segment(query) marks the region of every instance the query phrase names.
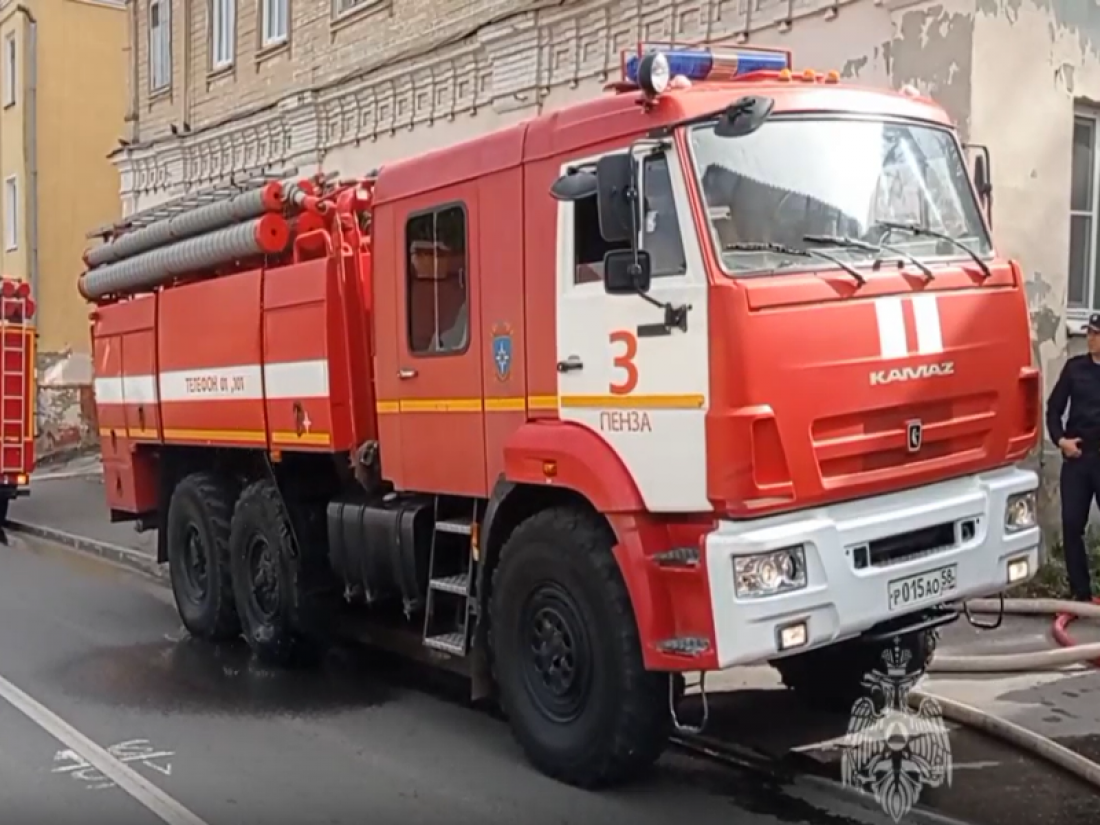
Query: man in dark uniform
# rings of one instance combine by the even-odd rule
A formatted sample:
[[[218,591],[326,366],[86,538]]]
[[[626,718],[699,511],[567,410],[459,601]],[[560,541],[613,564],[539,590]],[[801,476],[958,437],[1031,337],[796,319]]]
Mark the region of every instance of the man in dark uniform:
[[[1092,598],[1091,577],[1084,536],[1093,499],[1100,501],[1100,312],[1089,316],[1087,331],[1087,354],[1069,358],[1048,398],[1046,416],[1047,427],[1051,438],[1063,454],[1060,484],[1065,559],[1072,599],[1089,602]],[[1062,423],[1067,404],[1069,408],[1068,420]]]

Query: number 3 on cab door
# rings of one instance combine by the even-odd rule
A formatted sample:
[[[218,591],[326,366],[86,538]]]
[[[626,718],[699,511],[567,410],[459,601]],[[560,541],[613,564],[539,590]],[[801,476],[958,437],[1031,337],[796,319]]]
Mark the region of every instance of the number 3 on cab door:
[[[609,392],[614,395],[627,395],[634,391],[638,382],[638,370],[634,360],[637,353],[637,338],[635,334],[627,330],[617,330],[610,333],[609,340],[613,354],[613,366],[620,373],[618,382],[613,378],[609,385]]]

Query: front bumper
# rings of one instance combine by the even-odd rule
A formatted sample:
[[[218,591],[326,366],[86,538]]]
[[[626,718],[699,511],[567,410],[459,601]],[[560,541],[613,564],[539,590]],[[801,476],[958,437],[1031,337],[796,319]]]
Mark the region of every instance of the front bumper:
[[[1038,526],[1011,533],[1005,531],[1005,508],[1010,496],[1038,489],[1037,474],[1017,468],[1006,468],[896,493],[745,522],[724,521],[704,540],[719,669],[779,658],[854,637],[885,621],[947,602],[996,594],[1007,588],[1009,562],[1027,558],[1030,577],[1040,565],[1040,532]],[[797,545],[804,545],[807,585],[800,590],[767,597],[739,598],[735,591],[734,558]],[[858,566],[856,559],[868,543],[950,522],[973,524],[973,535],[914,558]],[[888,583],[932,570],[957,564],[956,587],[949,592],[906,603],[904,608],[891,610],[888,601]],[[805,622],[807,643],[781,653],[778,639],[782,628]]]

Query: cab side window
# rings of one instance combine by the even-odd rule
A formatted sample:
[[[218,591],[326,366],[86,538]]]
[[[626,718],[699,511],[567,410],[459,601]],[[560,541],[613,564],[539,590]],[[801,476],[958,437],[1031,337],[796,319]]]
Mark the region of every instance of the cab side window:
[[[406,246],[407,322],[409,350],[415,354],[458,354],[466,351],[469,341],[469,297],[466,212],[462,204],[451,204],[409,216],[406,225]]]
[[[608,252],[620,249],[630,249],[629,242],[608,243],[601,234],[599,228],[597,197],[593,195],[573,202],[574,260],[575,284],[582,284],[602,281],[604,256]]]
[[[680,275],[686,273],[686,262],[667,158],[662,154],[647,157],[643,165],[645,208],[641,231],[641,247],[650,253],[652,264],[652,278]],[[628,242],[609,243],[600,235],[596,195],[594,195],[574,202],[574,214],[575,284],[581,284],[601,281],[603,277],[603,260],[607,252],[631,248]]]
[[[686,273],[686,260],[672,185],[667,155],[662,153],[646,157],[643,166],[643,193],[645,204],[642,232],[641,247],[651,254],[651,276],[655,278],[680,275]]]

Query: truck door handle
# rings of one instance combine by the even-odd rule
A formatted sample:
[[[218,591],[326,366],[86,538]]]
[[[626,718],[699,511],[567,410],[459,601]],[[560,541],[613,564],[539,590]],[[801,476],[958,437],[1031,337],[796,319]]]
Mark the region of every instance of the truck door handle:
[[[578,371],[583,369],[583,363],[579,357],[575,355],[570,355],[566,360],[557,362],[557,369],[559,373],[563,373],[573,371]]]
[[[416,377],[418,373],[415,369],[399,369],[398,375],[401,380],[408,380]]]

